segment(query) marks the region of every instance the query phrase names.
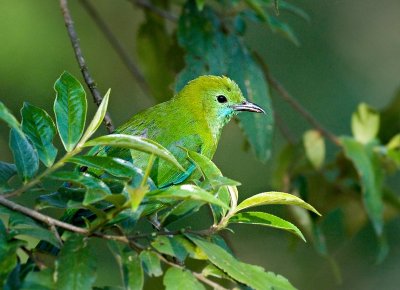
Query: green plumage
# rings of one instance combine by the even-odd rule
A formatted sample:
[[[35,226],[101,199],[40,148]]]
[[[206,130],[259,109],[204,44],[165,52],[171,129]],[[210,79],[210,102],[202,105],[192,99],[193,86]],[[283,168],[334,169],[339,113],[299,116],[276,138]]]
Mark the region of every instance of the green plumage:
[[[176,167],[163,160],[157,158],[150,176],[158,187],[163,187],[181,182],[187,178],[194,171],[194,166],[187,160],[185,152],[179,146],[201,153],[211,159],[215,152],[223,126],[239,111],[264,112],[258,106],[246,101],[236,83],[226,77],[210,76],[202,76],[190,82],[176,95],[169,101],[161,103],[135,115],[127,122],[118,128],[114,133],[143,136],[154,140],[167,148],[186,169],[186,172],[179,171]],[[149,154],[120,148],[101,147],[91,154],[111,156],[133,161],[135,166],[144,169],[149,161]]]

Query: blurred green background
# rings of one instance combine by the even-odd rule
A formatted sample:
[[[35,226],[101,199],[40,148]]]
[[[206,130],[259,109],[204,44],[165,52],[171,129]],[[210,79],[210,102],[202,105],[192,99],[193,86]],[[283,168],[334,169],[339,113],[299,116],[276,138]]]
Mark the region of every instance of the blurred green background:
[[[250,24],[246,38],[251,47],[259,52],[268,63],[271,71],[300,102],[324,125],[336,134],[350,134],[350,118],[358,103],[363,101],[378,109],[386,105],[400,85],[400,0],[375,1],[371,0],[302,0],[295,3],[311,15],[311,24],[285,13],[280,16],[291,24],[301,41],[301,46],[297,47],[278,35],[274,34],[261,24]],[[247,262],[260,265],[268,270],[282,274],[300,289],[398,289],[400,262],[400,218],[392,220],[387,226],[390,254],[382,264],[376,265],[376,243],[374,234],[369,226],[353,237],[345,237],[340,224],[340,211],[331,213],[324,225],[329,250],[337,261],[344,281],[339,285],[328,261],[318,256],[309,243],[295,242],[289,234],[255,226],[234,226],[235,234],[225,234],[238,257]],[[0,0],[0,98],[16,115],[25,100],[51,112],[55,94],[52,86],[57,77],[66,69],[82,81],[64,25],[57,1],[45,0]],[[108,88],[112,89],[109,111],[116,125],[121,124],[133,114],[154,104],[154,99],[143,94],[126,68],[90,18],[77,1],[69,1],[87,64],[102,93]],[[273,189],[268,183],[273,161],[261,165],[250,152],[243,151],[243,138],[237,125],[232,121],[224,131],[217,153],[214,160],[226,176],[241,181],[243,185],[239,189],[242,197]],[[136,32],[143,18],[142,11],[124,0],[97,0],[93,1],[101,14],[134,58]],[[299,137],[308,126],[304,120],[278,98],[273,97],[275,108],[288,123],[292,131]],[[100,286],[120,279],[108,251],[100,251],[99,256],[103,264],[97,280]],[[11,156],[8,146],[8,128],[0,122],[0,160],[11,161]],[[277,153],[282,143],[277,135],[273,153]],[[91,113],[96,108],[91,104]],[[158,289],[158,284],[149,288]]]

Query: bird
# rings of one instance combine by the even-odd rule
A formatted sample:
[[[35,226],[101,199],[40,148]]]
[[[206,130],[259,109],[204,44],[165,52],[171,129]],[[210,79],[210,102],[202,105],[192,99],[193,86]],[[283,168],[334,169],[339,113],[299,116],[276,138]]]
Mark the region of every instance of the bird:
[[[150,177],[155,187],[162,188],[181,183],[188,179],[195,171],[195,165],[188,160],[186,151],[181,147],[201,154],[211,159],[216,151],[223,127],[237,114],[244,111],[258,113],[266,113],[261,107],[245,99],[238,85],[232,80],[226,76],[202,75],[190,81],[174,96],[170,100],[156,105],[136,114],[114,131],[115,134],[125,134],[145,137],[153,140],[160,144],[170,151],[186,171],[183,171],[162,159],[156,158],[150,173]],[[133,162],[134,166],[144,171],[148,164],[150,155],[144,152],[109,146],[98,146],[89,151],[87,155],[115,157]],[[81,216],[88,218],[92,216],[91,211],[68,208],[61,220],[74,223],[82,223]],[[56,255],[59,250],[43,240],[36,249]],[[101,177],[103,173],[91,168],[81,167],[80,170]],[[110,209],[109,204],[102,209]]]
[[[261,107],[245,99],[238,85],[232,80],[226,76],[202,75],[190,81],[174,96],[169,100],[149,108],[135,115],[125,123],[116,129],[114,133],[141,136],[154,140],[170,151],[186,170],[183,172],[173,165],[161,159],[156,159],[150,177],[158,188],[163,188],[183,182],[194,172],[196,166],[187,159],[186,154],[182,147],[201,154],[211,159],[216,151],[223,127],[237,114],[244,111],[256,113],[266,113]],[[135,166],[144,170],[149,162],[149,154],[138,151],[132,151],[122,148],[106,146],[94,149],[90,154],[98,156],[105,156],[121,158],[133,162]]]

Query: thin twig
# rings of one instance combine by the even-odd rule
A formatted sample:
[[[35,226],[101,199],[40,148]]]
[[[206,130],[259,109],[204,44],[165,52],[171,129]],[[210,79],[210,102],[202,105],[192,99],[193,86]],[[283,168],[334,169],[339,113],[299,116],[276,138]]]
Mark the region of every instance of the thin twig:
[[[284,87],[270,72],[267,66],[263,60],[257,55],[256,55],[262,67],[265,76],[267,80],[271,87],[275,89],[284,100],[289,104],[301,115],[318,131],[335,145],[340,147],[341,143],[337,137],[329,131],[312,116]]]
[[[175,22],[178,20],[178,16],[169,12],[159,8],[159,7],[153,5],[150,1],[144,0],[129,0],[132,4],[136,5],[145,9],[157,15],[170,21]]]
[[[68,6],[68,0],[60,0],[60,5],[64,19],[65,25],[74,50],[75,56],[78,63],[84,79],[90,91],[97,106],[101,105],[102,97],[97,87],[96,84],[90,74],[81,50],[78,37],[74,27],[74,25]],[[105,125],[108,132],[111,133],[115,130],[111,119],[107,111],[103,121]]]
[[[110,28],[105,22],[92,4],[87,0],[80,0],[81,3],[93,20],[101,32],[102,32],[124,64],[136,80],[139,86],[144,93],[148,95],[150,91],[149,86],[145,78],[130,56],[126,51],[121,43],[118,39],[113,33]]]
[[[1,196],[0,197],[0,204],[14,211],[15,211],[19,212],[36,220],[40,221],[45,224],[49,226],[54,225],[61,228],[74,232],[81,234],[86,235],[90,232],[89,231],[83,228],[78,227],[68,223],[66,223],[50,217],[39,212],[23,206],[9,200]]]
[[[289,128],[280,115],[276,110],[274,113],[274,115],[277,126],[282,135],[287,141],[290,144],[295,144],[294,138]]]

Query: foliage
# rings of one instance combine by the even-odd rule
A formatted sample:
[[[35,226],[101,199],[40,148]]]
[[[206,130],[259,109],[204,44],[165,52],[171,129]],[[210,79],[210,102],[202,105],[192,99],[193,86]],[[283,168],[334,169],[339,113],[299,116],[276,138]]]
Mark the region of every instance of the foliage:
[[[400,167],[400,95],[387,108],[379,112],[361,103],[351,119],[352,136],[333,136],[317,125],[303,133],[300,140],[289,140],[277,155],[273,178],[274,191],[260,193],[238,203],[238,182],[224,176],[215,164],[203,155],[185,149],[188,158],[196,167],[202,178],[158,190],[147,173],[137,168],[134,163],[117,158],[81,154],[88,148],[104,145],[122,147],[149,153],[149,170],[156,155],[177,167],[182,167],[171,153],[161,145],[145,137],[116,134],[91,138],[106,115],[110,91],[105,95],[94,117],[85,129],[87,117],[87,98],[82,86],[70,73],[63,73],[55,84],[54,118],[42,109],[25,102],[21,111],[21,123],[0,101],[0,117],[10,128],[9,144],[14,163],[0,162],[0,287],[30,289],[85,289],[95,286],[97,267],[92,240],[100,238],[102,243],[106,243],[115,257],[122,274],[120,286],[127,289],[142,289],[152,277],[162,277],[165,289],[181,289],[181,285],[195,289],[204,289],[206,285],[219,289],[235,286],[241,289],[293,289],[292,284],[283,277],[237,260],[219,233],[233,224],[255,224],[287,231],[302,239],[311,241],[317,252],[335,265],[322,226],[332,212],[341,211],[343,223],[349,235],[353,235],[366,225],[371,224],[379,244],[378,260],[382,260],[389,251],[385,235],[385,222],[398,215],[400,207],[399,197],[386,181],[387,176],[398,172]],[[225,74],[237,82],[246,98],[268,109],[267,118],[252,114],[240,116],[239,122],[248,143],[260,161],[266,161],[271,157],[274,123],[272,89],[282,95],[282,88],[272,81],[264,64],[247,45],[244,37],[249,22],[262,23],[298,46],[300,42],[293,29],[278,16],[287,11],[309,22],[309,16],[300,8],[282,0],[211,1],[189,0],[182,6],[173,2],[156,0],[144,5],[145,19],[138,33],[137,50],[141,67],[150,84],[150,92],[160,102],[172,95],[171,86],[178,90],[188,81],[202,74]],[[173,222],[198,213],[200,208],[210,208],[213,223],[205,229],[180,228]],[[269,213],[248,209],[271,204],[285,204],[295,223]],[[42,219],[36,215],[47,208],[64,211],[63,221],[80,227],[68,229],[46,217]],[[28,196],[38,192],[34,209],[18,208],[5,202],[22,194]],[[160,18],[163,13],[175,12],[180,9],[180,17]],[[103,175],[95,176],[78,169],[86,166]],[[65,151],[53,145],[54,137],[59,137]],[[152,224],[153,230],[141,230],[145,224]],[[37,246],[25,241],[43,241]],[[332,140],[335,147],[326,146]]]
[[[201,182],[180,184],[160,189],[155,188],[148,176],[150,171],[142,172],[133,163],[116,158],[81,155],[83,148],[101,145],[117,146],[141,151],[164,159],[178,167],[182,167],[170,152],[159,144],[144,137],[113,134],[90,139],[104,117],[109,97],[108,92],[93,119],[85,130],[77,129],[86,118],[86,111],[80,107],[87,102],[84,91],[77,80],[68,73],[63,73],[56,83],[57,96],[54,109],[57,122],[57,130],[50,116],[42,109],[25,104],[22,111],[23,122],[21,126],[1,102],[1,116],[11,128],[11,139],[18,136],[15,142],[23,142],[14,153],[16,165],[1,163],[2,192],[0,198],[0,214],[5,217],[5,224],[1,223],[0,254],[1,258],[1,285],[6,288],[18,282],[25,287],[35,287],[65,289],[87,289],[94,286],[97,268],[96,257],[91,241],[97,237],[106,241],[121,268],[123,279],[120,283],[127,289],[143,289],[146,277],[165,275],[163,281],[167,289],[181,289],[179,285],[190,285],[194,289],[205,289],[203,283],[210,285],[237,283],[256,289],[294,289],[288,280],[258,267],[241,262],[231,254],[219,233],[233,223],[258,224],[285,230],[305,239],[295,225],[276,216],[262,212],[246,212],[251,207],[273,204],[294,204],[319,214],[313,207],[294,195],[278,192],[268,192],[253,196],[238,204],[236,187],[239,183],[224,176],[211,160],[195,152],[182,148],[203,176]],[[71,229],[58,225],[49,217],[42,219],[36,217],[37,211],[24,207],[24,211],[3,202],[11,197],[38,190],[44,193],[36,200],[39,208],[65,208],[64,221],[72,223],[71,217],[81,219],[81,230]],[[202,206],[210,207],[214,217],[214,223],[204,230],[174,229],[172,222],[194,213]],[[37,158],[37,152],[57,152],[51,142],[54,135],[59,135],[65,148],[65,155],[56,160],[47,158]],[[197,267],[209,269],[212,265],[226,274],[215,282],[205,274],[195,272],[190,266],[185,266],[190,259],[198,261]],[[65,170],[66,164],[75,164],[103,170],[107,174],[99,177],[79,170]],[[151,222],[155,227],[152,231],[133,234],[139,224]],[[26,236],[36,240],[43,240],[36,248],[25,243]],[[30,257],[25,263],[19,258],[18,249],[22,249]],[[74,118],[65,117],[65,112],[73,112]],[[46,166],[39,171],[39,159]],[[55,185],[60,187],[55,194],[51,192]],[[11,142],[10,147],[20,144]],[[60,102],[60,91],[64,94]],[[25,132],[23,127],[32,129]],[[152,157],[148,166],[152,166]]]

